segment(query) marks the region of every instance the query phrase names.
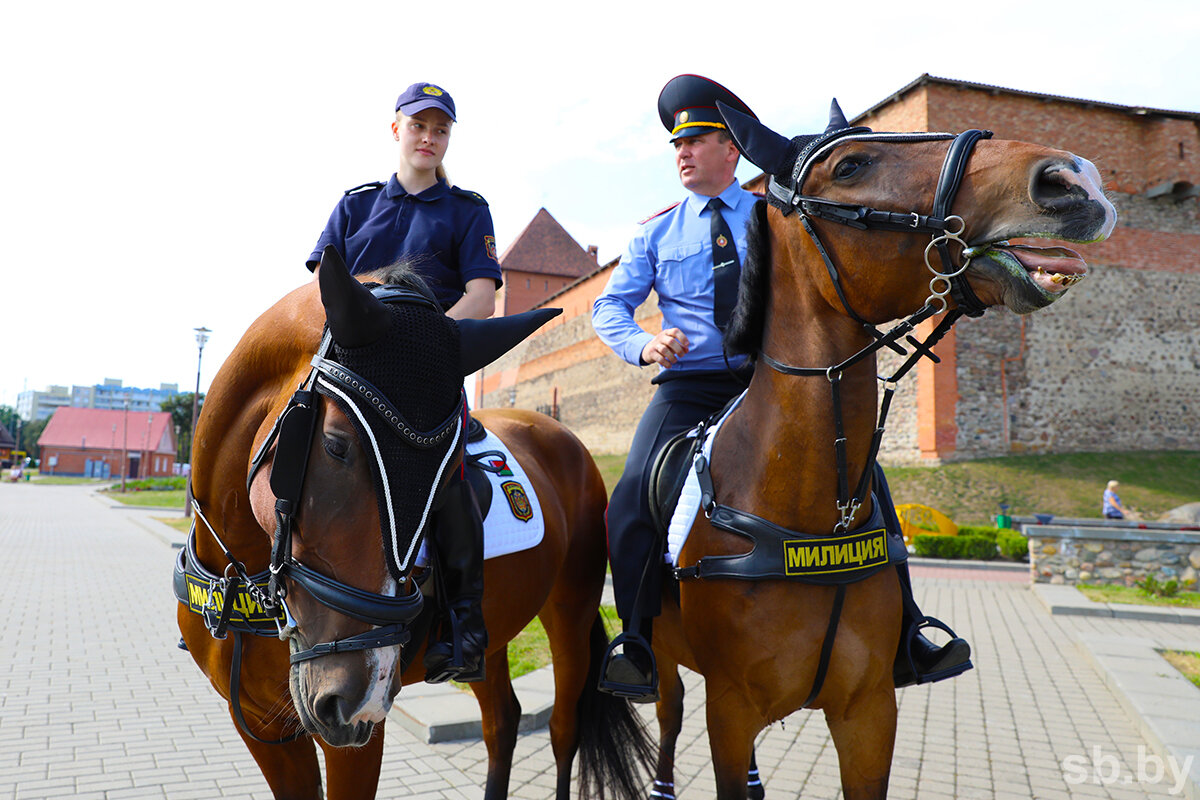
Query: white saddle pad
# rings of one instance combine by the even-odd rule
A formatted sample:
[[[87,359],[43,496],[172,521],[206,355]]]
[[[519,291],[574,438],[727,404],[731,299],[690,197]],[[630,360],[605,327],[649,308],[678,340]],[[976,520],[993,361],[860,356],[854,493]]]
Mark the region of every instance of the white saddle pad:
[[[474,455],[492,452],[496,455],[484,458],[485,463],[502,467],[500,473],[485,471],[493,489],[490,509],[486,511],[484,526],[484,551],[485,559],[501,556],[532,548],[540,543],[544,534],[544,519],[536,493],[524,469],[500,439],[489,431],[484,439],[466,445],[467,453]],[[419,566],[427,566],[426,542],[423,542],[416,561]]]
[[[667,551],[664,556],[666,562],[672,566],[678,566],[678,558],[700,510],[701,498],[701,491],[695,470],[689,466],[688,473],[668,529]],[[701,451],[706,460],[711,463],[711,452],[716,433],[727,418],[740,403],[745,395],[744,391],[730,406],[717,422],[707,429]],[[694,428],[687,436],[695,438],[696,432]]]

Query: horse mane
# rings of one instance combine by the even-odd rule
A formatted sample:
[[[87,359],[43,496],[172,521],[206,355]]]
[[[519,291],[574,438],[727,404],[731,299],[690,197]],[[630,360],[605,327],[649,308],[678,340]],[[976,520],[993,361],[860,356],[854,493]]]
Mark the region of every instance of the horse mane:
[[[754,356],[761,349],[770,278],[770,250],[767,221],[767,202],[761,199],[756,201],[747,228],[747,255],[740,274],[737,302],[723,338],[726,351],[730,354],[747,354]]]
[[[436,304],[440,306],[435,295],[427,282],[416,269],[419,265],[417,261],[409,259],[403,259],[390,265],[376,269],[363,275],[367,282],[380,284],[401,286],[418,292]]]

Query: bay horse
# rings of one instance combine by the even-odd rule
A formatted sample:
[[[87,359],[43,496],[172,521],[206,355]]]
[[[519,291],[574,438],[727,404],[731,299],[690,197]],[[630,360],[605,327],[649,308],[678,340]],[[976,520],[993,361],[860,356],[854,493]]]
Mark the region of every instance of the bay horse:
[[[849,127],[835,102],[825,133],[786,139],[752,118],[718,104],[739,151],[767,174],[769,191],[752,216],[737,308],[725,339],[727,348],[758,359],[748,389],[718,427],[707,458],[694,460],[702,512],[683,518],[687,537],[677,557],[678,600],[668,585],[654,639],[659,679],[660,750],[654,796],[673,797],[673,751],[681,727],[683,692],[677,668],[684,665],[705,677],[707,725],[718,799],[747,798],[747,778],[757,733],[800,708],[822,708],[838,755],[845,800],[886,797],[898,715],[892,669],[901,640],[901,588],[893,560],[879,513],[891,511],[871,495],[873,465],[895,384],[963,312],[975,315],[1000,304],[1021,315],[1049,305],[1087,274],[1082,257],[1065,247],[1033,247],[1008,241],[1034,237],[1083,242],[1105,239],[1117,219],[1094,165],[1068,152],[1016,141],[991,140],[989,132],[889,134]],[[877,378],[875,353],[886,346],[906,354],[897,373]],[[834,563],[859,567],[855,582],[838,583]],[[911,336],[920,322],[941,320],[923,342]],[[886,335],[874,326],[901,319]]]
[[[455,322],[446,317],[417,279],[402,270],[362,277],[384,283],[372,289],[350,276],[336,250],[326,248],[317,281],[293,290],[252,324],[215,377],[196,428],[192,480],[197,522],[175,572],[179,625],[186,648],[229,706],[238,731],[277,798],[374,798],[383,754],[383,720],[402,685],[423,680],[425,603],[412,575],[425,523],[451,470],[460,468],[466,413],[461,380],[517,343],[558,310],[545,310],[492,320]],[[479,703],[489,759],[486,798],[506,797],[521,710],[507,669],[506,644],[538,615],[548,634],[554,666],[555,702],[549,724],[560,798],[569,797],[573,759],[580,754],[583,791],[631,797],[642,788],[634,763],[652,755],[646,731],[625,703],[595,691],[599,664],[608,641],[598,610],[605,574],[604,483],[587,449],[564,427],[545,415],[515,410],[479,411],[478,420],[504,442],[528,476],[544,517],[545,535],[534,548],[486,560],[483,608],[490,639],[483,682],[469,684]],[[325,752],[326,794],[313,743]]]

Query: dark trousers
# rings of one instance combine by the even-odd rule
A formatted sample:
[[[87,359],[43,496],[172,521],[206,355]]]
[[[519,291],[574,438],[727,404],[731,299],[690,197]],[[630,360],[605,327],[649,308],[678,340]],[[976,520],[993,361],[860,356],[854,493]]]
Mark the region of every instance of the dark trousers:
[[[619,616],[627,623],[634,617],[654,617],[660,613],[663,570],[661,564],[664,540],[651,521],[648,496],[650,473],[659,452],[672,437],[691,428],[722,408],[746,387],[728,373],[706,373],[690,376],[684,373],[672,377],[668,371],[641,419],[633,439],[623,473],[611,496],[606,516],[609,550],[615,599]]]

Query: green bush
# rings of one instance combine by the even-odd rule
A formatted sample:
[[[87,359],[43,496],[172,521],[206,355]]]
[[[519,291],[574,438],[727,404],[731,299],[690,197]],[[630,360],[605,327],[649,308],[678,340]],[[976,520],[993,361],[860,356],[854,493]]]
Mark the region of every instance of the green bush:
[[[988,526],[959,526],[957,535],[960,537],[969,536],[984,537],[994,542],[997,541],[1000,532],[997,528]]]
[[[1026,560],[1028,556],[1028,539],[1019,533],[1009,530],[1004,530],[999,533],[996,540],[1000,553],[1006,558],[1017,560]]]
[[[913,541],[916,555],[923,557],[949,559],[991,560],[996,557],[996,543],[986,536],[962,535],[952,537],[932,535],[917,535]]]
[[[141,479],[130,479],[126,481],[126,491],[163,491],[184,490],[186,485],[186,478],[178,476]],[[110,488],[117,488],[121,485],[117,483]]]
[[[1142,580],[1136,582],[1137,587],[1146,596],[1164,597],[1168,598],[1176,595],[1180,587],[1178,581],[1174,579],[1170,579],[1164,582],[1160,582],[1152,575],[1148,575]]]

